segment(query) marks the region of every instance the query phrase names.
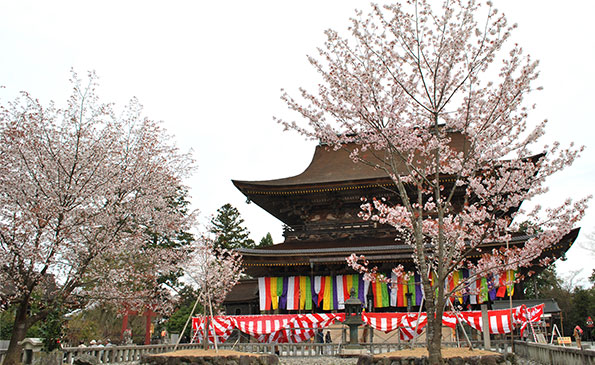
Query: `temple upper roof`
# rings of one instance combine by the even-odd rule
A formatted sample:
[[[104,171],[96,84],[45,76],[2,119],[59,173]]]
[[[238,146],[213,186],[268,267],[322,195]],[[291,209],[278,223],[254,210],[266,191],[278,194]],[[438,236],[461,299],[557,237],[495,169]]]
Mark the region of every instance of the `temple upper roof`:
[[[388,175],[383,171],[369,166],[362,163],[354,163],[349,156],[349,151],[342,149],[335,151],[327,146],[321,145],[316,147],[311,163],[302,173],[295,176],[278,179],[259,181],[246,181],[232,180],[235,186],[242,190],[242,187],[248,185],[258,186],[287,187],[305,185],[312,185],[324,183],[332,183],[362,180],[380,178],[388,178]]]
[[[250,181],[232,180],[235,186],[243,192],[249,187],[260,187],[283,188],[298,187],[306,185],[335,184],[354,182],[365,180],[384,179],[389,179],[387,173],[381,169],[373,167],[363,163],[355,163],[349,156],[352,150],[359,147],[355,143],[344,145],[342,149],[335,150],[329,146],[325,145],[318,145],[315,150],[314,155],[310,164],[302,173],[292,177],[278,179],[259,181]],[[369,150],[360,152],[362,159],[381,163],[384,158],[383,151],[376,151]],[[458,133],[450,133],[451,140],[450,147],[456,150],[462,150],[464,147],[464,138],[462,134]],[[404,167],[401,172],[405,173]]]
[[[284,234],[287,241],[298,240],[321,241],[328,239],[334,240],[345,237],[352,239],[356,236],[386,236],[386,232],[378,230],[370,231],[358,214],[361,210],[361,199],[381,198],[392,204],[399,204],[400,198],[393,181],[386,171],[363,162],[355,163],[350,156],[351,151],[360,147],[355,143],[344,144],[339,150],[327,145],[318,145],[308,167],[301,173],[295,176],[277,179],[257,181],[232,180],[233,184],[248,198],[248,202],[253,202],[287,225]],[[388,161],[400,160],[387,155],[386,151],[369,149],[358,153],[363,160],[380,166]],[[464,151],[466,138],[460,133],[449,132],[450,148],[455,151]],[[465,189],[457,186],[452,201],[455,208],[461,206]],[[439,180],[447,187],[455,182],[453,176],[442,175]],[[407,169],[398,166],[387,169],[405,175]],[[421,158],[417,160],[420,165],[425,162]],[[542,155],[537,155],[528,158],[536,159]]]

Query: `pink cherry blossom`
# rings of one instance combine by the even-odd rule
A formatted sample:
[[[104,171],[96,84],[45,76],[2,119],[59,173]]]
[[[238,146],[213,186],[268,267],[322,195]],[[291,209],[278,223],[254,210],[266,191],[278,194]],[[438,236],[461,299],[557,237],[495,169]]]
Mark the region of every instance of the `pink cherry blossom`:
[[[182,179],[193,169],[190,156],[179,152],[159,124],[142,116],[142,107],[135,99],[118,115],[111,104],[101,103],[96,93],[96,76],[90,72],[87,85],[73,72],[73,93],[62,110],[52,103],[45,106],[25,92],[19,99],[0,106],[0,307],[16,307],[16,319],[5,363],[14,365],[18,360],[18,341],[22,340],[27,329],[55,307],[79,308],[91,301],[109,301],[123,303],[130,307],[149,306],[155,309],[166,309],[169,292],[158,286],[157,278],[175,269],[188,253],[186,249],[151,243],[152,234],[162,237],[173,237],[194,225],[194,213],[178,209],[173,202],[184,188]],[[32,298],[36,298],[37,313],[27,311]]]
[[[540,208],[525,213],[520,204],[545,192],[547,178],[573,163],[583,148],[556,144],[542,149],[536,146],[545,131],[546,121],[535,125],[528,123],[530,107],[524,106],[524,97],[535,89],[532,84],[538,76],[538,64],[517,45],[508,46],[506,42],[516,25],[509,25],[506,18],[489,4],[457,0],[445,2],[439,7],[427,0],[412,0],[405,3],[383,6],[373,5],[370,13],[357,12],[346,37],[328,29],[326,43],[309,60],[322,79],[316,92],[301,88],[298,99],[283,91],[282,98],[305,122],[278,120],[284,126],[336,149],[346,148],[355,163],[363,163],[384,171],[392,180],[400,202],[389,204],[378,197],[362,204],[361,217],[395,227],[398,240],[411,246],[416,270],[421,274],[428,315],[427,345],[431,363],[440,363],[441,319],[447,299],[464,288],[464,281],[450,292],[443,286],[454,271],[464,267],[476,273],[469,280],[492,273],[545,263],[539,256],[569,232],[583,216],[589,197],[544,210]],[[514,218],[520,216],[539,227],[523,245],[507,245],[519,228]],[[348,263],[374,281],[374,271],[359,263],[362,258],[350,257]],[[500,249],[486,250],[483,245],[489,242],[502,242]],[[479,252],[482,256],[477,260],[468,257]],[[432,287],[430,273],[435,279]]]

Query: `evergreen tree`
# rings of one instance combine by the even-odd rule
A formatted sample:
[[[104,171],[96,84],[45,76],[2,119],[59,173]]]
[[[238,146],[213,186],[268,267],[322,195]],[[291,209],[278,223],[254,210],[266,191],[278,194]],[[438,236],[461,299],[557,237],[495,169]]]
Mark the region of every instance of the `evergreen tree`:
[[[64,329],[63,308],[59,306],[49,313],[44,320],[41,326],[42,341],[43,345],[43,351],[50,352],[60,348],[61,342],[64,335]]]
[[[240,248],[244,247],[248,248],[252,248],[256,245],[253,240],[249,238],[250,232],[243,226],[244,220],[240,215],[239,211],[229,203],[227,203],[217,210],[217,216],[212,219],[210,232],[216,234],[215,247],[219,248],[232,249]]]
[[[554,263],[546,268],[540,273],[531,277],[524,282],[524,294],[527,299],[539,299],[551,297],[553,292],[560,292],[561,287],[562,287],[560,278],[556,275]]]
[[[270,246],[274,243],[271,235],[269,231],[260,241],[259,245],[257,246],[262,247]]]
[[[170,333],[177,333],[186,338],[191,339],[191,328],[189,325],[183,334],[181,333],[196,301],[198,294],[199,293],[190,286],[186,285],[179,291],[179,301],[174,312],[170,316],[165,323],[166,330]],[[195,309],[194,314],[195,316],[204,311],[201,303],[199,303]]]

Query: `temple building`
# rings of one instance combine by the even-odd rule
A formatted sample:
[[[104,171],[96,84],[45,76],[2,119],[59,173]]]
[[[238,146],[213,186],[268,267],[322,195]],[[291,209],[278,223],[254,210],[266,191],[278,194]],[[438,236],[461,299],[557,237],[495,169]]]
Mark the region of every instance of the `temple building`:
[[[391,288],[384,284],[364,282],[346,263],[346,258],[352,254],[365,255],[371,266],[377,266],[380,272],[390,275],[391,269],[400,263],[408,270],[415,271],[412,256],[412,246],[399,242],[393,227],[362,219],[359,215],[362,199],[383,198],[390,202],[399,202],[398,194],[393,190],[394,184],[385,172],[362,163],[354,163],[345,149],[334,150],[320,144],[315,150],[311,163],[301,174],[292,177],[263,181],[233,181],[234,185],[247,197],[248,201],[256,204],[284,223],[284,242],[263,248],[241,249],[245,271],[253,280],[242,284],[232,291],[226,304],[228,314],[285,313],[334,311],[342,309],[342,302],[353,287],[369,311],[398,311],[413,310],[420,305],[421,293],[418,275],[412,276],[409,282]],[[517,289],[502,290],[499,284],[501,279],[496,277],[492,281],[477,282],[485,287],[481,295],[456,298],[461,304],[470,308],[483,302],[491,303],[496,299],[512,295],[514,299],[522,299],[521,283],[517,284]],[[579,229],[573,230],[543,255],[556,258],[563,256],[576,239]],[[530,237],[525,235],[516,235],[508,244],[521,245]],[[482,250],[502,246],[502,241],[482,244]],[[461,135],[453,135],[451,145],[463,145]],[[462,204],[463,188],[461,188],[458,200],[455,192],[454,205]],[[237,292],[241,290],[246,302],[241,305]],[[453,183],[446,177],[443,182],[447,187]],[[462,270],[457,274],[465,278],[469,273]]]

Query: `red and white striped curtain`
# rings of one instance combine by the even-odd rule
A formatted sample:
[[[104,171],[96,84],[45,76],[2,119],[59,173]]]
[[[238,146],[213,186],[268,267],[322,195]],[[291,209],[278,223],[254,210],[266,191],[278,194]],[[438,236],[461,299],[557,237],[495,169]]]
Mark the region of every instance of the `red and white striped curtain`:
[[[231,321],[230,316],[214,316],[211,321],[211,317],[193,317],[192,320],[193,335],[191,343],[201,343],[203,339],[205,323],[207,322],[206,318],[209,318],[208,333],[208,339],[209,343],[214,343],[216,338],[218,343],[225,342],[232,332],[234,328],[233,322]]]
[[[520,325],[522,335],[529,322],[537,322],[542,319],[544,311],[544,303],[536,306],[528,308],[524,305],[512,308],[512,322],[511,319],[511,309],[493,310],[488,311],[489,330],[491,334],[504,334],[509,333]],[[479,331],[483,331],[483,323],[481,311],[472,311],[470,312],[461,312],[457,313],[458,319],[473,328]]]
[[[345,313],[315,313],[309,314],[235,316],[214,316],[208,332],[209,342],[213,344],[216,338],[219,343],[224,342],[230,335],[233,330],[237,329],[252,336],[262,343],[297,343],[305,341],[313,337],[318,329],[323,329],[338,321],[345,321]],[[427,324],[427,313],[376,313],[364,312],[361,319],[371,327],[387,333],[398,329],[401,340],[407,341],[422,333],[423,329]],[[505,334],[520,326],[522,334],[530,322],[539,322],[544,314],[544,304],[533,307],[520,306],[512,308],[512,321],[510,309],[488,311],[489,328],[490,334]],[[442,319],[442,324],[451,328],[455,328],[458,322],[463,322],[479,331],[483,331],[482,311],[468,311],[466,312],[445,312]],[[193,318],[192,324],[194,332],[193,342],[202,342],[205,322],[204,317]]]
[[[414,337],[416,333],[420,334],[427,323],[427,314],[422,312],[419,316],[419,325],[418,323],[418,313],[362,313],[362,320],[371,327],[377,330],[388,332],[398,329],[400,330],[400,336],[402,340],[408,340]],[[488,310],[489,330],[491,334],[504,334],[509,333],[520,325],[521,327],[521,335],[526,328],[529,322],[537,322],[541,320],[544,312],[544,305],[541,304],[537,306],[528,308],[524,305],[512,308],[512,322],[510,319],[511,309],[495,310]],[[482,315],[482,311],[469,311],[465,312],[444,312],[442,319],[442,325],[452,328],[456,328],[457,322],[462,322],[466,323],[471,327],[479,331],[483,331]]]
[[[296,343],[306,341],[315,335],[316,330],[326,328],[338,320],[343,322],[345,318],[345,313],[317,313],[311,314],[236,316],[214,316],[215,334],[213,334],[212,325],[209,325],[209,342],[214,343],[216,333],[218,343],[224,342],[235,328],[243,332],[252,336],[262,343]],[[204,319],[200,318],[193,318],[193,330],[201,332],[193,336],[194,342],[200,342],[202,339],[202,331],[204,328]]]
[[[367,324],[374,329],[388,333],[399,328],[399,335],[401,340],[408,341],[417,335],[421,334],[427,323],[427,317],[425,313],[418,314],[416,313],[362,313],[362,320]]]

